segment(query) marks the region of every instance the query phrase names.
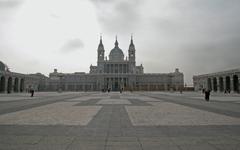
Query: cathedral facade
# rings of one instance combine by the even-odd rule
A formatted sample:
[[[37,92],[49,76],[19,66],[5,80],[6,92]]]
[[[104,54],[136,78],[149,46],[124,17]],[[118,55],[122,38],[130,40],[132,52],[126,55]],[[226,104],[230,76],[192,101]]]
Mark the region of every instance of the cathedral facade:
[[[163,90],[180,90],[183,88],[184,82],[183,74],[177,69],[171,73],[144,73],[144,69],[143,65],[136,65],[136,51],[134,43],[132,37],[128,50],[128,55],[129,56],[125,57],[123,52],[119,45],[117,38],[116,39],[114,48],[110,52],[109,56],[106,58],[103,42],[101,37],[97,50],[97,65],[95,66],[91,65],[89,73],[82,72],[70,73],[61,73],[54,69],[54,72],[49,74],[49,81],[47,90],[52,91],[60,90],[65,91],[98,91],[106,89],[110,89],[114,91],[117,91],[121,89],[126,90],[144,90],[148,91]]]

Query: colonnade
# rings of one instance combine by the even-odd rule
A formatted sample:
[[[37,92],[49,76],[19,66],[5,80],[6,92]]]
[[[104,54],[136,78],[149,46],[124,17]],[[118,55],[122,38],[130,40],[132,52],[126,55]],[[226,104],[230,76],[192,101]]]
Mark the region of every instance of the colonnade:
[[[4,93],[8,92],[6,93],[19,92],[23,92],[24,90],[24,79],[19,77],[7,76],[0,76],[0,93]]]
[[[105,64],[104,67],[104,73],[128,73],[129,72],[128,69],[129,71],[129,66],[126,64]]]
[[[209,77],[207,80],[207,89],[217,92],[217,91],[224,92],[239,92],[240,87],[238,86],[240,86],[239,81],[239,76],[237,75],[226,75],[228,76],[223,76]]]

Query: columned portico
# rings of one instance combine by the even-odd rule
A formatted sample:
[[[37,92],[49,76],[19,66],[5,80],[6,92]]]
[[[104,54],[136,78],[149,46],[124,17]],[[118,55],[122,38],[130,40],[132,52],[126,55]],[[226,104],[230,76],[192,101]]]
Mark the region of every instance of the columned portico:
[[[220,72],[209,74],[202,75],[196,76],[193,77],[194,82],[195,90],[200,90],[205,87],[200,85],[204,85],[203,81],[207,81],[207,86],[206,88],[211,90],[215,92],[219,91],[220,92],[232,93],[231,92],[239,93],[240,85],[239,86],[240,69],[233,69],[235,70],[231,70]]]
[[[224,82],[223,77],[219,77],[219,91],[222,92],[224,91]]]

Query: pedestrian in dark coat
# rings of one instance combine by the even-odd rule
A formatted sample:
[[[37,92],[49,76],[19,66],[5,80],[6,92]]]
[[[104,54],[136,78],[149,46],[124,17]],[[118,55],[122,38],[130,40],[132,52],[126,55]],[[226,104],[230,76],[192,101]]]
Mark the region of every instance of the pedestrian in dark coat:
[[[31,93],[31,97],[35,96],[34,95],[34,89],[31,89],[30,92]]]
[[[210,97],[210,90],[206,90],[205,93],[205,100],[208,101],[209,101]]]

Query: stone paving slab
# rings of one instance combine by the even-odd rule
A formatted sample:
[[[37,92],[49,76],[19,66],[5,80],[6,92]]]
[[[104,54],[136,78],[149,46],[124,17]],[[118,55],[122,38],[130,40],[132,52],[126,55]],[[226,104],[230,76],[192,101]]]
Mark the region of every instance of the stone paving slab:
[[[99,104],[106,104],[104,105],[109,104],[115,105],[120,104],[124,105],[122,104],[130,105],[131,103],[126,99],[103,99],[98,102],[96,103]]]
[[[11,145],[24,144],[36,144],[40,142],[40,140],[44,137],[40,136],[30,136],[22,135],[18,136],[14,135],[15,136],[11,135],[4,135],[6,136],[1,136],[0,139],[0,144],[7,144]]]
[[[209,144],[198,144],[196,145],[183,145],[179,146],[180,149],[189,150],[216,150],[218,149],[214,146]]]
[[[196,109],[203,110],[214,113],[221,114],[233,117],[240,118],[240,110],[239,108],[240,106],[235,103],[227,102],[214,101],[206,102],[205,100],[201,100],[201,101],[191,98],[183,97],[175,97],[160,95],[149,95],[149,97],[153,97],[164,101],[167,102],[178,104],[183,106],[187,106]]]
[[[126,109],[133,125],[138,126],[144,125],[147,126],[168,125],[168,126],[173,125],[240,125],[240,119],[238,118],[231,117],[210,112],[195,109],[188,107],[166,102],[158,103],[151,102],[152,106],[126,106]]]
[[[110,96],[106,95],[107,96],[103,95],[105,96],[85,96],[72,99],[67,99],[66,101],[70,102],[70,101],[74,102],[78,102],[87,101],[93,99],[110,99]]]
[[[22,100],[20,101],[27,100],[33,100],[37,98],[37,97],[23,96],[21,97],[0,97],[0,102],[4,102],[15,101],[19,101]]]
[[[57,124],[64,125],[87,125],[88,123],[92,118],[101,108],[101,106],[84,106],[74,107],[73,105],[78,103],[68,102],[58,102],[60,103],[56,103],[48,105],[30,109],[6,114],[0,116],[0,124],[5,124],[9,125],[13,124],[24,125],[59,125]]]

